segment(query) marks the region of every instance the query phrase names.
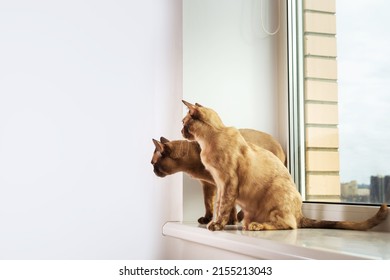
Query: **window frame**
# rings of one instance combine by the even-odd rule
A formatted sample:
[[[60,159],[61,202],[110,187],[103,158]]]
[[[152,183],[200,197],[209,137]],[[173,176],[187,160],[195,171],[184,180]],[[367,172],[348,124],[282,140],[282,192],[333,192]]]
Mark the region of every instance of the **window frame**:
[[[361,220],[371,217],[379,207],[378,205],[340,202],[324,202],[306,201],[306,161],[305,126],[304,75],[303,22],[303,1],[299,0],[287,0],[287,41],[288,87],[288,145],[287,150],[289,170],[303,199],[303,210],[304,214],[314,218],[334,220]],[[382,225],[378,226],[376,230],[390,232],[390,219],[387,219]]]
[[[288,126],[288,145],[287,149],[288,161],[288,168],[302,196],[305,197],[305,182],[305,140],[304,117],[304,86],[303,81],[304,77],[303,70],[303,31],[303,24],[302,1],[290,0],[287,3],[287,27],[288,75]]]

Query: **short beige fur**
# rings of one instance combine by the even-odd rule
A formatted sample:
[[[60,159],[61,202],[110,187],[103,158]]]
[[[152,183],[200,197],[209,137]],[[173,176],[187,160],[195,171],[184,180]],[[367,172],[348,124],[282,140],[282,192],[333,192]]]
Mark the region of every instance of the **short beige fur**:
[[[201,224],[208,224],[213,218],[214,205],[216,194],[216,185],[210,173],[205,168],[200,159],[200,146],[196,141],[178,140],[171,141],[161,136],[160,141],[153,139],[155,147],[151,163],[155,174],[160,177],[164,177],[179,172],[184,172],[188,174],[193,178],[199,180],[203,189],[203,193],[205,212],[204,216],[200,217],[197,221]],[[270,135],[260,131],[249,129],[238,129],[245,140],[248,142],[264,148],[270,151],[278,157],[281,161],[285,163],[286,157],[281,145]],[[228,224],[234,224],[242,219],[242,212],[239,213],[238,219],[235,206],[230,213]],[[188,137],[191,138],[190,134]]]
[[[194,139],[199,143],[201,149],[200,158],[206,169],[210,172],[216,183],[218,191],[217,197],[216,218],[207,225],[208,230],[222,230],[228,222],[230,213],[236,202],[244,213],[243,228],[247,230],[274,230],[304,228],[331,228],[361,230],[367,230],[377,225],[387,218],[388,211],[386,205],[382,205],[377,213],[370,219],[360,222],[338,221],[318,221],[304,217],[302,213],[302,200],[287,169],[274,154],[262,148],[246,142],[237,129],[233,127],[226,127],[215,111],[197,104],[193,104],[183,101],[189,110],[183,121],[183,137]]]

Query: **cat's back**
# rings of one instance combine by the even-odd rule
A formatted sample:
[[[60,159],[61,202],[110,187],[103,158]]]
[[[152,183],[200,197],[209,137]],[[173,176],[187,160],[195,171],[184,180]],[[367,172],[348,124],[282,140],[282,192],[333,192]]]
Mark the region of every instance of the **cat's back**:
[[[250,129],[238,129],[234,127],[226,127],[223,129],[218,131],[211,139],[214,144],[214,149],[210,151],[210,152],[218,157],[224,157],[229,160],[229,163],[233,165],[240,165],[243,172],[254,172],[250,169],[268,169],[274,171],[271,173],[284,173],[285,166],[274,152],[266,148],[267,144],[264,144],[273,137],[271,135]],[[272,142],[278,143],[274,139]],[[283,151],[280,146],[281,151],[284,155]]]
[[[286,160],[286,156],[282,147],[278,141],[272,136],[271,135],[261,131],[250,129],[239,129],[239,131],[243,137],[247,142],[263,148],[271,152],[279,158],[281,162],[285,164]]]

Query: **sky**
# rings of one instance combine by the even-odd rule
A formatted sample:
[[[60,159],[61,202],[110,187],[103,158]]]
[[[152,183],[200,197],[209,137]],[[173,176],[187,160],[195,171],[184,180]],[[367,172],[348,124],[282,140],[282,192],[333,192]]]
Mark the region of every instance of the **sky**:
[[[390,6],[390,1],[380,0],[363,1],[337,0],[336,5],[337,35],[338,86],[339,101],[340,170],[341,182],[348,182],[355,179],[359,183],[369,184],[371,175],[390,175],[390,28],[390,18],[389,14]]]

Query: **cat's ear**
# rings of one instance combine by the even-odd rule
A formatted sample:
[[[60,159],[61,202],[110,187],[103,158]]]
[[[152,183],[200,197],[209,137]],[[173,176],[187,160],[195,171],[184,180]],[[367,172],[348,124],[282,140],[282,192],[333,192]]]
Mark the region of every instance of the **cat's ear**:
[[[169,146],[164,143],[161,142],[157,140],[153,139],[152,139],[157,151],[161,154],[167,155],[171,153],[171,150]]]
[[[164,147],[163,143],[159,142],[158,140],[152,139],[157,151],[161,153],[164,151]]]
[[[167,138],[163,137],[160,137],[161,144],[162,143],[164,144],[170,142]]]
[[[194,104],[198,107],[203,107],[201,104],[197,103]]]
[[[192,104],[184,100],[181,101],[185,104],[183,105],[186,105],[188,109],[195,109],[195,105]]]
[[[184,100],[181,101],[186,105],[189,110],[189,114],[193,117],[196,117],[198,114],[197,106],[190,103]]]

